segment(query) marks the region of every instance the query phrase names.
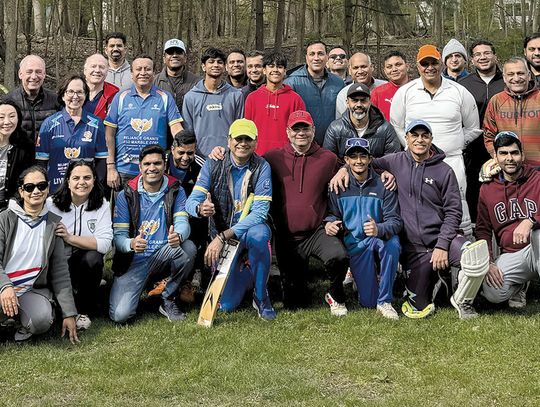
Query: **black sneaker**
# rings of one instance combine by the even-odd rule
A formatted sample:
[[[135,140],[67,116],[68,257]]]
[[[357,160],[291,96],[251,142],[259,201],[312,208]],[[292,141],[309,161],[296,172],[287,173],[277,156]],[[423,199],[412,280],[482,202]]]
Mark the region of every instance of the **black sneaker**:
[[[451,296],[450,300],[452,304],[457,311],[460,319],[465,320],[474,318],[478,317],[478,314],[472,304],[472,301],[463,301],[463,302],[459,304],[454,300],[454,296]]]
[[[175,301],[170,299],[163,299],[163,303],[159,308],[159,312],[163,315],[167,317],[167,319],[171,322],[181,321],[185,320],[186,316],[178,307]]]

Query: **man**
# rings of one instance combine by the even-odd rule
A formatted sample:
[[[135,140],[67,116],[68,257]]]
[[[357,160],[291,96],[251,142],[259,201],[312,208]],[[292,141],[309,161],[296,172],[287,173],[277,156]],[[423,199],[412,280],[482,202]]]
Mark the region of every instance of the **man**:
[[[194,132],[197,139],[197,145],[198,153],[206,158],[216,146],[226,147],[227,143],[227,133],[231,124],[236,120],[244,116],[244,100],[241,92],[223,80],[222,77],[225,72],[225,65],[226,57],[223,51],[215,48],[207,48],[201,56],[201,66],[205,76],[185,95],[182,111],[186,127]]]
[[[475,68],[475,72],[459,80],[459,84],[463,85],[473,96],[476,102],[480,120],[480,123],[483,123],[485,113],[490,97],[504,90],[504,83],[502,73],[497,65],[497,57],[493,44],[485,40],[481,40],[473,43],[470,48],[470,54],[472,58],[472,62]],[[482,166],[490,157],[484,145],[483,137],[478,137],[469,144],[464,151],[464,159],[466,171],[467,186],[466,196],[472,222],[476,224],[478,197],[480,188],[480,184],[478,175]]]
[[[344,49],[340,47],[337,47],[330,50],[327,65],[328,71],[340,77],[344,81],[346,85],[352,83],[352,79],[350,75],[348,75],[348,60],[347,55]]]
[[[434,143],[446,154],[445,162],[451,166],[456,174],[462,195],[463,215],[462,229],[466,235],[472,235],[472,228],[466,200],[466,179],[462,151],[467,145],[481,134],[477,107],[473,96],[462,86],[441,76],[442,65],[440,52],[432,45],[425,45],[419,48],[417,56],[417,68],[420,74],[420,78],[414,80],[399,88],[393,98],[390,111],[390,120],[401,142],[405,146],[405,130],[410,122],[420,117],[430,123],[433,128]]]
[[[526,163],[536,166],[540,165],[540,89],[536,88],[531,81],[531,76],[525,59],[520,57],[513,57],[503,64],[503,78],[505,85],[504,91],[493,96],[488,103],[483,124],[485,146],[490,156],[495,157],[493,142],[495,135],[502,131],[512,131],[518,135],[522,144]]]
[[[248,96],[245,102],[245,118],[255,121],[258,131],[258,139],[256,151],[261,156],[271,149],[281,147],[288,143],[286,128],[289,115],[296,110],[305,110],[305,105],[301,97],[288,85],[284,84],[287,65],[287,58],[281,53],[274,52],[265,55],[262,61],[263,69],[263,77],[266,78],[266,83]]]
[[[115,274],[110,296],[109,316],[114,322],[123,323],[135,316],[140,296],[149,277],[166,274],[169,278],[161,297],[163,301],[158,311],[172,322],[185,319],[185,315],[178,307],[175,301],[179,287],[191,271],[196,253],[195,245],[188,239],[190,232],[188,216],[185,210],[186,195],[178,181],[165,175],[165,151],[160,145],[152,144],[142,148],[139,157],[140,175],[129,182],[119,194],[116,203],[113,222],[115,251],[112,268]]]
[[[201,78],[188,71],[187,66],[187,50],[184,42],[178,39],[169,39],[164,46],[163,63],[164,65],[162,71],[154,78],[154,85],[163,90],[170,92],[174,97],[179,111],[181,112],[184,96]]]
[[[404,54],[395,50],[388,53],[384,56],[384,73],[389,81],[386,83],[375,88],[371,93],[371,103],[380,110],[386,120],[390,120],[390,109],[393,98],[399,87],[409,82],[410,79],[408,73],[409,65]]]
[[[104,120],[106,116],[109,107],[114,97],[119,90],[117,86],[106,81],[107,69],[107,60],[102,54],[93,54],[86,59],[84,66],[84,75],[90,91],[89,96],[83,106],[83,110],[88,113],[93,114]]]
[[[372,91],[377,87],[386,83],[386,81],[374,78],[373,77],[374,68],[369,55],[360,52],[352,55],[349,62],[349,70],[353,83],[363,83]],[[336,100],[336,119],[340,118],[347,108],[346,103],[346,97],[348,89],[352,84],[342,89],[339,93]]]
[[[351,270],[358,288],[358,300],[362,306],[374,308],[386,318],[398,320],[398,314],[392,306],[392,289],[398,265],[401,248],[398,235],[402,228],[402,221],[399,214],[399,207],[396,193],[385,189],[383,183],[371,168],[372,157],[368,140],[361,138],[351,138],[346,141],[345,160],[348,167],[350,183],[348,188],[340,194],[330,192],[329,215],[326,219],[325,229],[328,236],[337,236],[344,230],[343,240],[351,260]],[[380,270],[377,274],[376,262]]]
[[[466,70],[467,60],[468,58],[466,49],[457,39],[452,39],[444,46],[442,54],[442,58],[444,62],[445,68],[442,74],[445,78],[455,81],[458,81],[463,78],[467,77],[470,73]]]
[[[146,55],[142,55],[135,58],[132,63],[132,70],[133,86],[128,90],[119,92],[114,98],[104,123],[109,156],[107,160],[107,184],[114,189],[118,189],[128,181],[138,175],[139,156],[143,146],[150,144],[159,144],[163,148],[167,148],[167,132],[169,128],[173,135],[182,130],[182,118],[172,96],[169,92],[158,89],[153,83],[154,75],[152,58]]]
[[[246,84],[241,90],[245,100],[248,95],[256,90],[266,82],[266,79],[264,75],[263,60],[263,56],[264,54],[260,51],[255,50],[248,53],[246,57],[247,75],[248,80]]]
[[[28,55],[21,60],[19,67],[18,76],[21,81],[21,85],[10,92],[4,98],[13,101],[20,108],[22,115],[22,128],[27,136],[29,145],[34,145],[38,135],[42,123],[47,117],[60,110],[60,104],[58,103],[56,93],[43,87],[46,74],[45,62],[42,58],[36,55]]]
[[[540,232],[539,228],[540,214],[538,210],[540,203],[540,172],[524,163],[524,154],[521,142],[515,133],[505,131],[498,134],[493,143],[496,160],[501,169],[500,174],[494,177],[491,182],[482,185],[480,193],[476,234],[479,239],[486,239],[490,252],[491,262],[483,286],[484,297],[490,302],[499,303],[509,300],[509,305],[513,308],[523,308],[526,304],[526,291],[529,281],[538,279],[540,271]],[[501,253],[497,259],[491,250],[493,234]]]
[[[528,36],[524,40],[524,53],[526,58],[536,86],[540,88],[540,32],[535,32]]]
[[[226,59],[227,82],[235,88],[240,89],[244,87],[247,83],[246,66],[246,57],[244,51],[239,49],[235,49],[229,53]]]
[[[126,47],[127,44],[126,37],[122,32],[112,32],[107,35],[105,39],[105,49],[104,51],[108,59],[109,66],[106,81],[115,85],[120,88],[121,91],[129,89],[132,85],[133,82],[130,70],[130,65],[126,59],[127,48]]]
[[[295,92],[299,94],[303,100],[306,106],[306,110],[314,117],[315,129],[315,141],[321,146],[323,143],[326,130],[335,117],[335,108],[336,98],[339,92],[344,86],[343,80],[328,71],[325,67],[328,60],[326,49],[326,45],[321,41],[315,41],[308,44],[306,51],[306,65],[296,70],[285,80],[285,84],[291,86]]]
[[[311,115],[306,111],[297,111],[290,114],[287,126],[287,133],[291,144],[266,152],[265,157],[271,165],[274,196],[272,214],[276,230],[276,256],[282,279],[284,299],[284,307],[292,309],[308,305],[308,292],[307,287],[309,258],[313,256],[321,260],[325,269],[331,277],[331,286],[325,297],[333,316],[343,316],[347,314],[345,303],[345,295],[342,283],[348,267],[348,258],[344,247],[338,238],[326,234],[322,222],[326,215],[328,198],[327,186],[337,167],[337,157],[314,142],[315,132],[314,122]]]
[[[370,152],[372,156],[379,157],[391,153],[397,152],[401,150],[401,144],[392,125],[386,121],[379,110],[371,103],[369,87],[362,83],[355,83],[350,86],[347,93],[347,111],[338,119],[332,122],[328,128],[324,141],[323,147],[335,153],[342,164],[347,147],[345,142],[349,139],[360,137],[369,141],[370,145]]]
[[[225,243],[229,239],[239,239],[238,254],[247,251],[248,266],[244,261],[244,256],[240,255],[234,261],[220,301],[222,311],[232,311],[238,307],[248,289],[254,287],[253,305],[262,319],[269,320],[275,319],[276,315],[267,292],[267,284],[271,262],[270,243],[271,231],[266,222],[268,212],[272,198],[272,189],[269,164],[254,153],[257,136],[257,128],[251,120],[239,119],[232,123],[228,133],[228,151],[222,161],[207,160],[203,166],[195,187],[186,204],[187,212],[194,217],[208,217],[211,241],[205,253],[205,263],[210,267],[215,267]],[[240,220],[247,198],[253,192],[254,201],[248,215]]]

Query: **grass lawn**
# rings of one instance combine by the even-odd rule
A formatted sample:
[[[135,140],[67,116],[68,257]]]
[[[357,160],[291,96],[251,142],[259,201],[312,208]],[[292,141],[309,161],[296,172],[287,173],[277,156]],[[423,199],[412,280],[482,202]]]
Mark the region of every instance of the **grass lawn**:
[[[0,406],[231,406],[267,405],[274,406],[540,406],[540,353],[536,348],[540,329],[539,304],[532,300],[524,312],[486,310],[476,321],[459,321],[453,308],[441,308],[431,319],[388,321],[371,311],[354,307],[346,318],[333,318],[322,301],[312,309],[294,312],[283,311],[278,303],[278,319],[271,323],[260,320],[252,309],[247,308],[231,314],[219,314],[214,328],[206,329],[196,325],[196,310],[191,310],[186,321],[174,325],[156,313],[152,303],[132,325],[116,326],[104,318],[94,320],[91,329],[81,335],[81,345],[74,346],[58,338],[58,329],[44,338],[19,345],[7,340],[1,343]]]

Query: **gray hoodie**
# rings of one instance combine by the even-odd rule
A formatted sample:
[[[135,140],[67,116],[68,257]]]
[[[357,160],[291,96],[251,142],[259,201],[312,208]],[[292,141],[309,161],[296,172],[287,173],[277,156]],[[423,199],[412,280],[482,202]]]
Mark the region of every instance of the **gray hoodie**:
[[[201,80],[185,95],[182,110],[182,115],[184,119],[184,127],[194,131],[197,141],[197,146],[198,154],[207,157],[215,146],[221,146],[226,147],[229,127],[235,120],[243,117],[244,113],[244,101],[242,92],[223,81],[220,85],[215,93],[207,90],[204,84],[204,80]]]

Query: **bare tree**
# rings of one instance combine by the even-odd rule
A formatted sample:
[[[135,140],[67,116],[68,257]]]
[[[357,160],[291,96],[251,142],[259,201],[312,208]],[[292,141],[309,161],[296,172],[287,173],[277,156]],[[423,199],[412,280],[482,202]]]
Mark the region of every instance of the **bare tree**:
[[[264,50],[264,9],[263,0],[254,0],[255,4],[255,48],[259,50]]]
[[[282,43],[283,39],[283,34],[285,30],[285,0],[278,0],[278,6],[276,18],[276,24],[274,44],[274,50],[277,51],[281,50]]]
[[[300,0],[300,8],[297,3],[296,14],[296,18],[297,36],[295,58],[297,64],[301,62],[305,53],[304,50],[305,19],[306,11],[306,6],[307,0]]]
[[[5,85],[9,90],[15,87],[15,65],[17,50],[17,20],[16,16],[18,15],[17,10],[17,0],[4,0],[4,28],[6,44],[5,51],[5,58],[4,79]]]

